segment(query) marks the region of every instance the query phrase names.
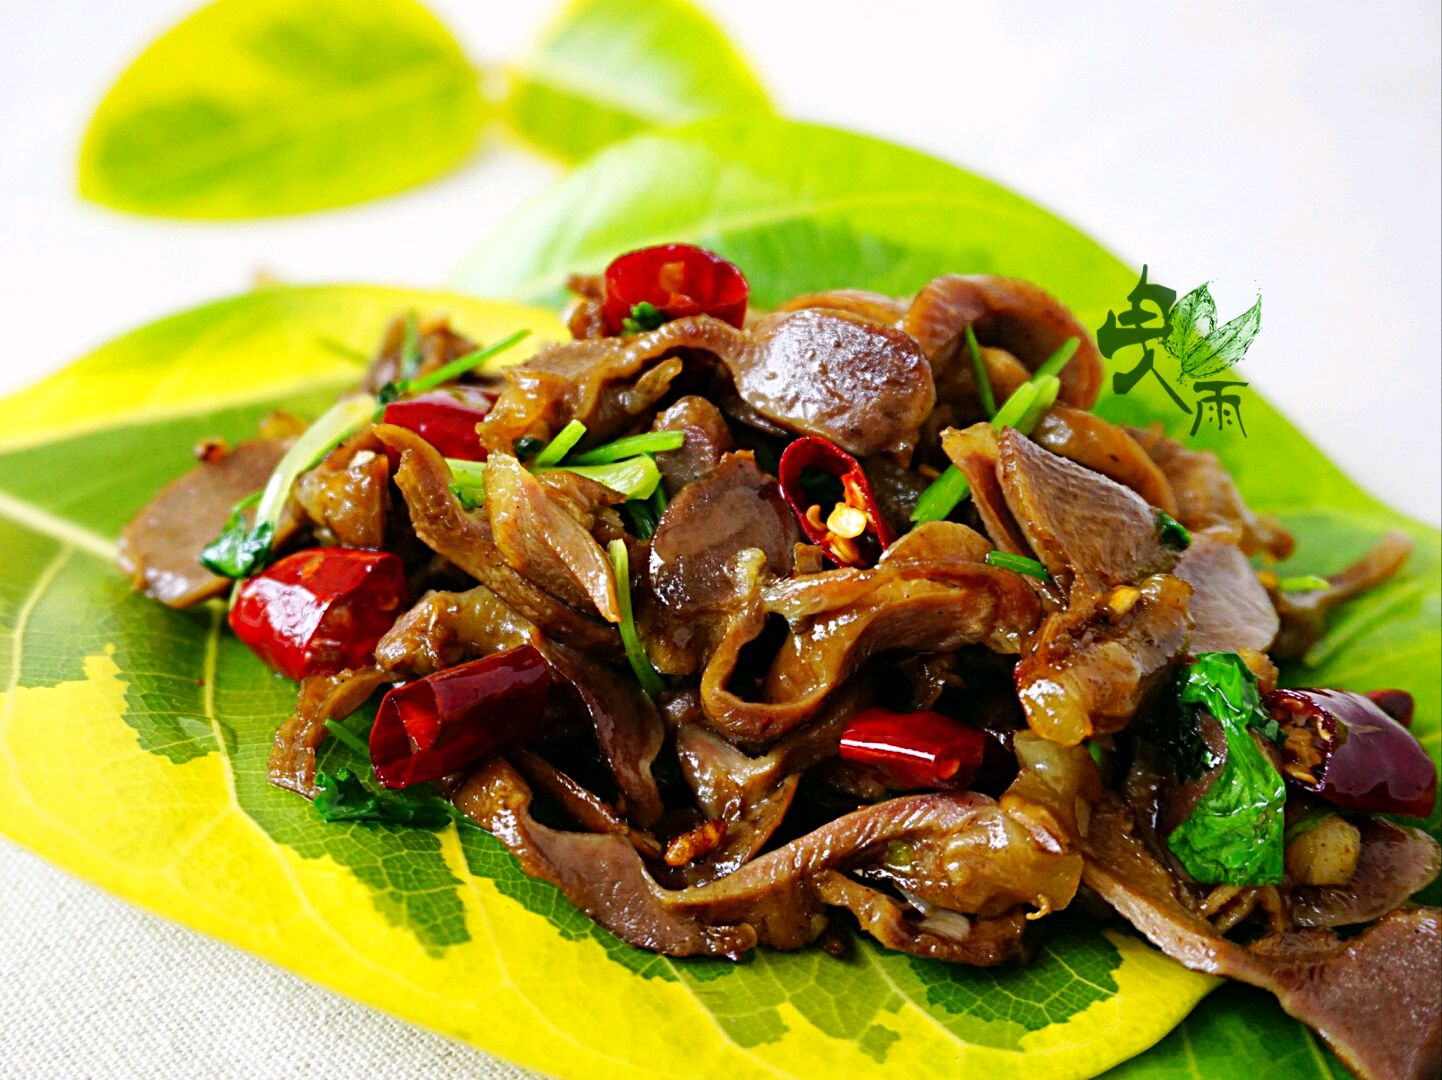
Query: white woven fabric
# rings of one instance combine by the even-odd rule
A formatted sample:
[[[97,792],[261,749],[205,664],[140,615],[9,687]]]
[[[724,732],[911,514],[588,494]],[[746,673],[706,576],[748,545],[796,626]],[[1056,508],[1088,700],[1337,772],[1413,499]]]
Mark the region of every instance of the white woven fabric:
[[[519,1080],[536,1075],[331,993],[259,959],[134,908],[67,875],[9,842],[0,841],[0,1077],[30,1080],[156,1080],[204,1076],[210,1080],[382,1076],[389,1080],[476,1080]]]

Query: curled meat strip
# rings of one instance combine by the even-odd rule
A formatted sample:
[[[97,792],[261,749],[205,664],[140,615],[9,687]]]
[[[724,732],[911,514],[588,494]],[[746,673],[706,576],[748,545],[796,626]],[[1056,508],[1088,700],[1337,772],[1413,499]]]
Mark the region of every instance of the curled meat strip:
[[[1057,404],[1041,417],[1031,435],[1035,442],[1056,454],[1103,475],[1129,488],[1151,505],[1176,516],[1179,509],[1166,476],[1138,442],[1124,429],[1086,411]]]
[[[643,828],[661,818],[662,806],[652,767],[662,745],[664,729],[654,704],[630,678],[586,655],[550,639],[483,585],[463,593],[431,592],[404,614],[376,647],[377,664],[395,674],[416,678],[481,655],[526,644],[537,648],[558,680],[572,689],[580,712],[594,731],[602,755],[625,802],[625,812]]]
[[[997,652],[1014,653],[1035,626],[1041,610],[1034,592],[1019,575],[961,557],[913,561],[908,554],[916,545],[936,543],[936,531],[901,538],[873,570],[836,570],[797,577],[765,587],[756,581],[705,665],[700,693],[707,721],[721,733],[741,742],[765,742],[787,734],[812,718],[830,693],[873,657],[892,649],[941,654],[978,643]],[[747,700],[744,687],[733,685],[745,647],[760,636],[770,616],[784,617],[790,629],[759,684],[759,700]],[[964,554],[974,552],[974,533],[963,526],[953,526]]]
[[[382,444],[370,429],[366,428],[331,451],[317,466],[301,476],[295,484],[295,498],[315,526],[330,533],[336,543],[344,546],[378,548],[383,547],[390,504],[389,463]]]
[[[673,498],[687,485],[708,475],[719,465],[724,455],[734,449],[734,440],[724,417],[718,408],[705,398],[688,394],[658,414],[652,426],[653,431],[681,431],[686,439],[680,448],[655,454],[655,458],[668,497]]]
[[[268,764],[268,779],[273,785],[297,792],[309,798],[315,795],[316,755],[328,734],[324,725],[327,719],[343,720],[362,706],[372,693],[395,679],[390,673],[374,667],[348,669],[332,675],[311,675],[302,681],[294,713],[275,733]]]
[[[539,824],[530,814],[531,791],[514,768],[495,758],[470,778],[454,796],[457,807],[504,842],[528,873],[555,883],[576,906],[628,943],[672,955],[723,955],[736,958],[759,943],[790,950],[814,940],[826,926],[825,907],[835,902],[859,911],[865,929],[878,929],[890,944],[957,962],[996,963],[1016,955],[1020,948],[1018,909],[1053,910],[1070,902],[1082,874],[1074,836],[1061,824],[1082,794],[1088,764],[1072,758],[1070,768],[1028,773],[1030,788],[1000,802],[972,793],[935,793],[896,798],[846,814],[704,886],[670,890],[659,887],[630,843],[614,833],[568,833]],[[837,880],[842,875],[873,871],[915,895],[926,920],[921,931],[903,931],[877,907],[877,892],[861,893]],[[888,864],[898,845],[906,847],[905,866]],[[954,913],[958,919],[937,918],[939,911]]]
[[[1105,370],[1091,334],[1060,302],[1030,282],[991,276],[944,275],[932,280],[917,294],[900,324],[919,344],[932,365],[937,391],[937,407],[923,430],[923,445],[932,445],[944,428],[964,426],[987,418],[976,389],[969,351],[961,335],[970,326],[983,350],[983,360],[997,400],[1002,400],[1072,336],[1081,342],[1077,352],[1061,373],[1060,403],[1089,410],[1100,390]]]
[[[1357,937],[1342,939],[1323,929],[1271,934],[1246,947],[1227,940],[1185,901],[1169,873],[1140,839],[1128,809],[1112,795],[1098,802],[1081,845],[1085,859],[1084,882],[1160,949],[1193,970],[1230,977],[1273,992],[1286,1012],[1316,1029],[1353,1072],[1380,1080],[1415,1080],[1436,1075],[1442,1060],[1442,1005],[1436,990],[1442,983],[1442,925],[1436,908],[1400,908]]]
[[[901,331],[846,312],[810,309],[766,316],[744,332],[706,315],[676,319],[649,333],[569,342],[546,349],[523,365],[506,369],[506,388],[480,428],[482,442],[493,451],[508,453],[521,435],[549,435],[573,418],[587,425],[589,443],[612,437],[627,429],[661,397],[693,358],[713,357],[729,375],[746,411],[784,431],[826,437],[856,455],[908,449],[935,402],[930,367],[914,341]]]
[[[1412,551],[1412,542],[1404,533],[1389,533],[1358,560],[1337,574],[1328,577],[1329,589],[1292,593],[1271,589],[1271,600],[1280,618],[1280,628],[1272,652],[1281,658],[1300,658],[1326,633],[1328,613],[1336,606],[1373,588],[1395,575],[1406,563]]]
[[[551,639],[607,657],[621,656],[619,636],[614,627],[575,609],[516,570],[503,555],[486,511],[466,511],[450,489],[451,473],[444,460],[428,442],[408,430],[382,424],[375,429],[379,439],[402,456],[394,479],[405,500],[415,532],[426,545],[486,586],[524,618],[540,627]],[[549,552],[528,547],[525,522],[542,507],[533,488],[523,481],[509,489],[525,496],[520,502],[510,500],[504,513],[514,514],[512,558],[534,558],[543,563],[549,562]],[[572,520],[565,534],[584,547],[576,533],[580,525]],[[608,602],[614,595],[614,581],[609,593],[599,588],[598,594]],[[586,579],[593,584],[600,581],[599,568]],[[595,543],[588,534],[581,533],[587,543]]]
[[[1175,498],[1177,519],[1193,531],[1214,530],[1222,537],[1236,543],[1248,555],[1263,553],[1280,560],[1293,551],[1294,540],[1275,519],[1253,513],[1243,501],[1235,483],[1215,454],[1209,451],[1192,451],[1163,434],[1160,424],[1144,429],[1127,428],[1128,432],[1155,462],[1165,476]]]

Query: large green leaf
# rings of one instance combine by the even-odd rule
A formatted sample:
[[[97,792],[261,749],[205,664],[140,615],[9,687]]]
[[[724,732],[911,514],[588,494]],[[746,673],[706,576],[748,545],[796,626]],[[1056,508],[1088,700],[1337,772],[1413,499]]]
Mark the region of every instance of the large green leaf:
[[[907,294],[938,272],[996,273],[1033,279],[1061,298],[1091,327],[1100,327],[1109,310],[1122,308],[1138,274],[1081,233],[1038,207],[974,175],[910,150],[836,130],[780,120],[722,118],[667,132],[639,136],[602,153],[522,209],[463,266],[456,279],[463,288],[533,301],[555,302],[566,272],[597,270],[617,251],[669,240],[700,242],[725,254],[745,270],[762,307],[799,292],[844,285]],[[1418,697],[1418,733],[1435,759],[1438,755],[1442,691],[1442,559],[1438,531],[1399,515],[1358,488],[1261,397],[1246,390],[1241,404],[1247,435],[1209,423],[1192,433],[1193,417],[1178,410],[1155,381],[1147,378],[1126,397],[1105,392],[1097,411],[1118,423],[1161,423],[1171,435],[1220,454],[1254,507],[1279,514],[1300,542],[1284,571],[1328,573],[1339,568],[1389,531],[1404,530],[1417,546],[1405,573],[1344,610],[1315,667],[1295,666],[1284,673],[1289,682],[1357,688],[1406,687]],[[1264,1044],[1216,1037],[1202,1070],[1207,1076],[1252,1075],[1270,1061]],[[1253,1014],[1294,1039],[1311,1039],[1267,1000],[1252,1003]],[[1150,991],[1160,997],[1181,969],[1162,969]],[[1262,337],[1249,355],[1251,364],[1265,364],[1270,344]],[[1153,261],[1153,280],[1165,279],[1165,264]],[[1211,1031],[1215,1008],[1196,1021]]]
[[[265,764],[273,729],[294,704],[294,686],[268,673],[224,628],[222,604],[177,613],[135,596],[113,565],[115,536],[162,482],[185,469],[201,437],[243,438],[274,405],[312,414],[357,371],[338,351],[367,349],[392,312],[451,312],[458,326],[484,341],[529,324],[544,338],[561,332],[555,317],[532,309],[401,290],[338,287],[268,289],[177,315],[120,338],[57,377],[5,403],[20,424],[0,439],[0,681],[0,828],[48,857],[168,916],[246,946],[342,991],[546,1070],[571,1075],[732,1075],[743,1072],[950,1075],[967,1066],[997,1076],[1094,1074],[1156,1040],[1211,986],[1202,977],[1161,978],[1171,965],[1136,939],[1058,918],[1027,967],[988,972],[917,960],[860,942],[839,960],[820,952],[761,953],[744,964],[674,961],[630,948],[596,927],[550,886],[525,877],[497,841],[472,827],[434,833],[388,826],[325,825],[303,800],[266,784]],[[330,742],[322,766],[363,768],[343,744]]]
[[[411,187],[444,174],[472,153],[485,116],[478,75],[447,30],[416,0],[215,0],[157,39],[114,84],[93,117],[80,152],[80,193],[97,202],[131,212],[189,218],[222,219],[288,214],[351,204]]]
[[[534,147],[568,162],[578,160],[604,146],[647,128],[677,124],[723,114],[770,111],[770,101],[749,66],[714,23],[688,0],[653,0],[640,4],[623,0],[575,0],[563,10],[527,57],[512,67],[505,116],[515,132]]]

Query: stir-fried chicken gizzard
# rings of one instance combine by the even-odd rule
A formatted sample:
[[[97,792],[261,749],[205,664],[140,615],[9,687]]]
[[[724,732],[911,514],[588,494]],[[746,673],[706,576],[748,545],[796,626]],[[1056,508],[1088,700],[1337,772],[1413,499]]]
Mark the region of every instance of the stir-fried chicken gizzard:
[[[1048,916],[1086,895],[1090,912],[1109,907],[1181,963],[1266,988],[1366,1077],[1435,1076],[1439,1051],[1439,916],[1408,899],[1438,874],[1439,845],[1392,815],[1427,816],[1435,800],[1436,768],[1408,730],[1412,699],[1400,690],[1277,689],[1273,658],[1298,657],[1324,633],[1327,608],[1390,577],[1407,559],[1406,539],[1391,536],[1344,574],[1291,588],[1267,567],[1294,546],[1281,525],[1248,509],[1216,456],[1092,415],[1104,370],[1086,327],[1035,284],[989,276],[940,276],[909,300],[845,289],[796,297],[768,313],[751,310],[741,270],[713,253],[677,243],[620,255],[601,277],[572,278],[571,339],[514,364],[517,337],[482,349],[445,323],[397,319],[362,384],[310,425],[274,416],[255,439],[207,458],[156,496],[125,532],[122,557],[137,586],[176,607],[231,593],[230,626],[267,664],[301,684],[295,713],[276,732],[270,779],[316,801],[323,815],[402,820],[416,784],[499,838],[521,864],[627,943],[677,956],[739,956],[754,948],[843,947],[848,926],[906,953],[983,966],[1023,960]],[[369,753],[372,778],[317,772],[317,751],[332,736]],[[344,719],[384,690],[369,736]]]

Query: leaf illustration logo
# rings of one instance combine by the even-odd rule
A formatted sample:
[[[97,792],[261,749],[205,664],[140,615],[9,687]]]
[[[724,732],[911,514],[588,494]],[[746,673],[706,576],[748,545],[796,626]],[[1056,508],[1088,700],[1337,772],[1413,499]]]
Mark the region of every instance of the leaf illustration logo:
[[[1179,363],[1183,380],[1215,376],[1233,367],[1243,359],[1260,329],[1261,297],[1245,312],[1220,327],[1216,327],[1216,307],[1207,284],[1203,283],[1177,301],[1171,313],[1170,329],[1161,344]]]

